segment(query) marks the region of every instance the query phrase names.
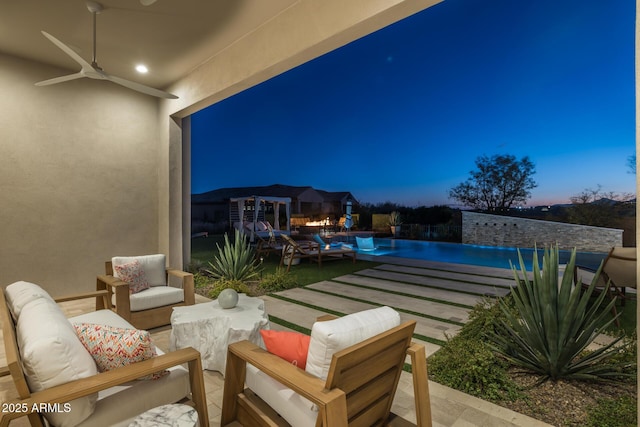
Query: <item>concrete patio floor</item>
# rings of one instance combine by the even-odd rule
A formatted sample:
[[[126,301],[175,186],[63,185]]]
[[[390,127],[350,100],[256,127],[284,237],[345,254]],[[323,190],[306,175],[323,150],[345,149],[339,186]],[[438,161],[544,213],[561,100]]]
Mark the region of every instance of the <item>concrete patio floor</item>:
[[[378,267],[339,277],[331,281],[325,281],[263,297],[268,315],[275,317],[271,322],[271,329],[286,330],[279,322],[283,321],[310,329],[315,319],[328,312],[350,313],[382,305],[388,305],[400,311],[402,319],[415,319],[417,323],[415,334],[420,337],[427,337],[443,341],[446,335],[454,335],[467,320],[470,307],[487,295],[505,295],[513,281],[510,270],[395,258],[376,257],[375,261],[384,263]],[[544,426],[548,424],[430,381],[430,392],[433,426],[440,427],[492,426],[496,427],[519,426],[523,427]],[[204,371],[210,422],[212,426],[219,426],[223,383],[223,375],[214,371]],[[403,373],[392,411],[408,420],[416,422],[411,374]],[[62,303],[63,310],[69,317],[93,310],[92,300]],[[169,349],[170,326],[151,330],[156,345],[165,352]],[[16,394],[9,376],[0,379],[0,400],[5,401]],[[440,348],[437,344],[416,339],[425,345],[428,356]],[[25,418],[12,422],[12,426],[28,426]],[[197,296],[197,303],[206,302],[206,298]]]

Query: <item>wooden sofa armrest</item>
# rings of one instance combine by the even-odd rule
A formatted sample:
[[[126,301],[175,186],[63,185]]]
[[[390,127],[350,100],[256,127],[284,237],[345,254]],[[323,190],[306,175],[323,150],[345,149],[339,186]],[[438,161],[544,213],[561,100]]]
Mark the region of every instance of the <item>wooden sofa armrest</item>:
[[[417,426],[424,427],[432,427],[432,421],[431,410],[426,357],[426,351],[424,345],[412,342],[406,353],[409,355],[411,360],[416,416]]]
[[[54,298],[54,301],[58,303],[71,301],[83,299],[103,297],[107,296],[108,292],[105,290],[98,290],[79,294],[68,295]]]
[[[312,375],[277,356],[248,341],[241,341],[229,345],[227,356],[221,425],[225,425],[235,419],[237,408],[236,396],[243,392],[246,375],[246,363],[250,363],[266,374],[307,399],[319,407],[319,417],[322,417],[323,425],[338,426],[347,424],[346,394],[341,390],[336,388],[329,390],[325,388],[325,381]]]
[[[102,281],[105,285],[113,287],[128,287],[129,285],[125,282],[120,279],[110,275],[98,275],[98,280]]]
[[[96,307],[101,307],[105,308],[110,306],[109,297],[109,293],[106,288],[98,289],[95,291],[58,297],[54,298],[54,302],[59,303],[78,300],[92,298],[96,298]]]
[[[170,275],[183,279],[190,276],[192,277],[193,275],[192,273],[186,272],[181,270],[169,268],[166,269],[168,275]]]
[[[99,275],[97,278],[97,285],[96,287],[98,291],[107,290],[108,295],[102,306],[101,304],[96,304],[96,309],[112,308],[112,304],[111,295],[115,293],[116,300],[115,304],[118,309],[118,314],[129,322],[131,318],[130,303],[129,297],[130,293],[128,284],[120,279],[110,275]]]
[[[171,367],[187,363],[188,367],[192,398],[198,413],[200,427],[208,426],[208,412],[206,401],[200,354],[197,350],[189,347],[179,350],[89,377],[73,381],[38,392],[32,394],[28,399],[16,399],[7,403],[7,407],[16,407],[25,410],[17,412],[3,412],[0,416],[0,427],[8,426],[11,420],[34,413],[33,408],[43,403],[63,403],[104,390]]]

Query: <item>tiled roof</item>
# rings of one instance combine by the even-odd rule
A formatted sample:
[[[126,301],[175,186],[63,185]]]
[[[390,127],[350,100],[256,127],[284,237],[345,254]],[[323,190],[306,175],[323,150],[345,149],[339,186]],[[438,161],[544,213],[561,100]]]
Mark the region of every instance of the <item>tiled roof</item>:
[[[316,190],[309,186],[293,186],[278,184],[266,186],[240,187],[222,188],[198,194],[192,194],[192,203],[219,203],[228,201],[231,198],[251,196],[253,195],[260,196],[285,197],[297,197],[304,192],[310,190],[318,193],[327,201],[339,201],[352,193],[346,192],[329,192],[322,190]]]

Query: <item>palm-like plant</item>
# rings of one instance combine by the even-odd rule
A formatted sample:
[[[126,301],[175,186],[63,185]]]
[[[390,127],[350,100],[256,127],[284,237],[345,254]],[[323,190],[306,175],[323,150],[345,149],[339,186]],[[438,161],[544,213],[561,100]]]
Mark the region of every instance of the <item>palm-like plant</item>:
[[[258,276],[257,262],[254,257],[254,251],[247,242],[247,238],[245,234],[235,230],[234,243],[231,243],[227,234],[224,237],[225,242],[222,248],[217,244],[218,254],[214,257],[213,261],[208,263],[211,268],[206,270],[213,278],[234,281],[246,281],[254,278]]]
[[[599,333],[615,320],[608,318],[614,301],[605,304],[606,293],[602,292],[594,301],[590,302],[600,270],[584,293],[581,286],[575,286],[573,279],[576,253],[574,249],[560,281],[559,277],[559,254],[557,246],[544,251],[542,271],[539,266],[537,252],[533,255],[532,281],[528,276],[522,257],[519,252],[520,271],[512,266],[517,285],[511,293],[515,308],[504,298],[499,299],[499,303],[506,317],[500,322],[495,330],[488,333],[493,348],[513,364],[543,375],[541,380],[567,378],[590,380],[627,376],[623,369],[631,365],[627,363],[603,363],[608,357],[618,353],[621,349],[617,344],[622,337],[593,352],[584,351]]]

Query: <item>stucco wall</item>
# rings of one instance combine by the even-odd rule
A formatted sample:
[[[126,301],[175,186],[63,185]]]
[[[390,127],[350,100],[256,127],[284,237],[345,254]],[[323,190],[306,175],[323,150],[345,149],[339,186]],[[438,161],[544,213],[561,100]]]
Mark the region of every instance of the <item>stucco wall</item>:
[[[158,248],[158,105],[156,100],[110,83],[84,79],[46,87],[35,87],[34,82],[64,74],[68,71],[0,54],[0,222],[0,287],[21,279],[38,283],[55,295],[95,289],[95,276],[104,271],[104,261],[114,255],[156,252]]]
[[[622,240],[623,230],[529,219],[462,211],[462,242],[472,244],[526,248],[550,246],[556,244],[562,249],[571,249],[575,247],[578,251],[599,252],[607,252],[614,246],[622,246]]]

